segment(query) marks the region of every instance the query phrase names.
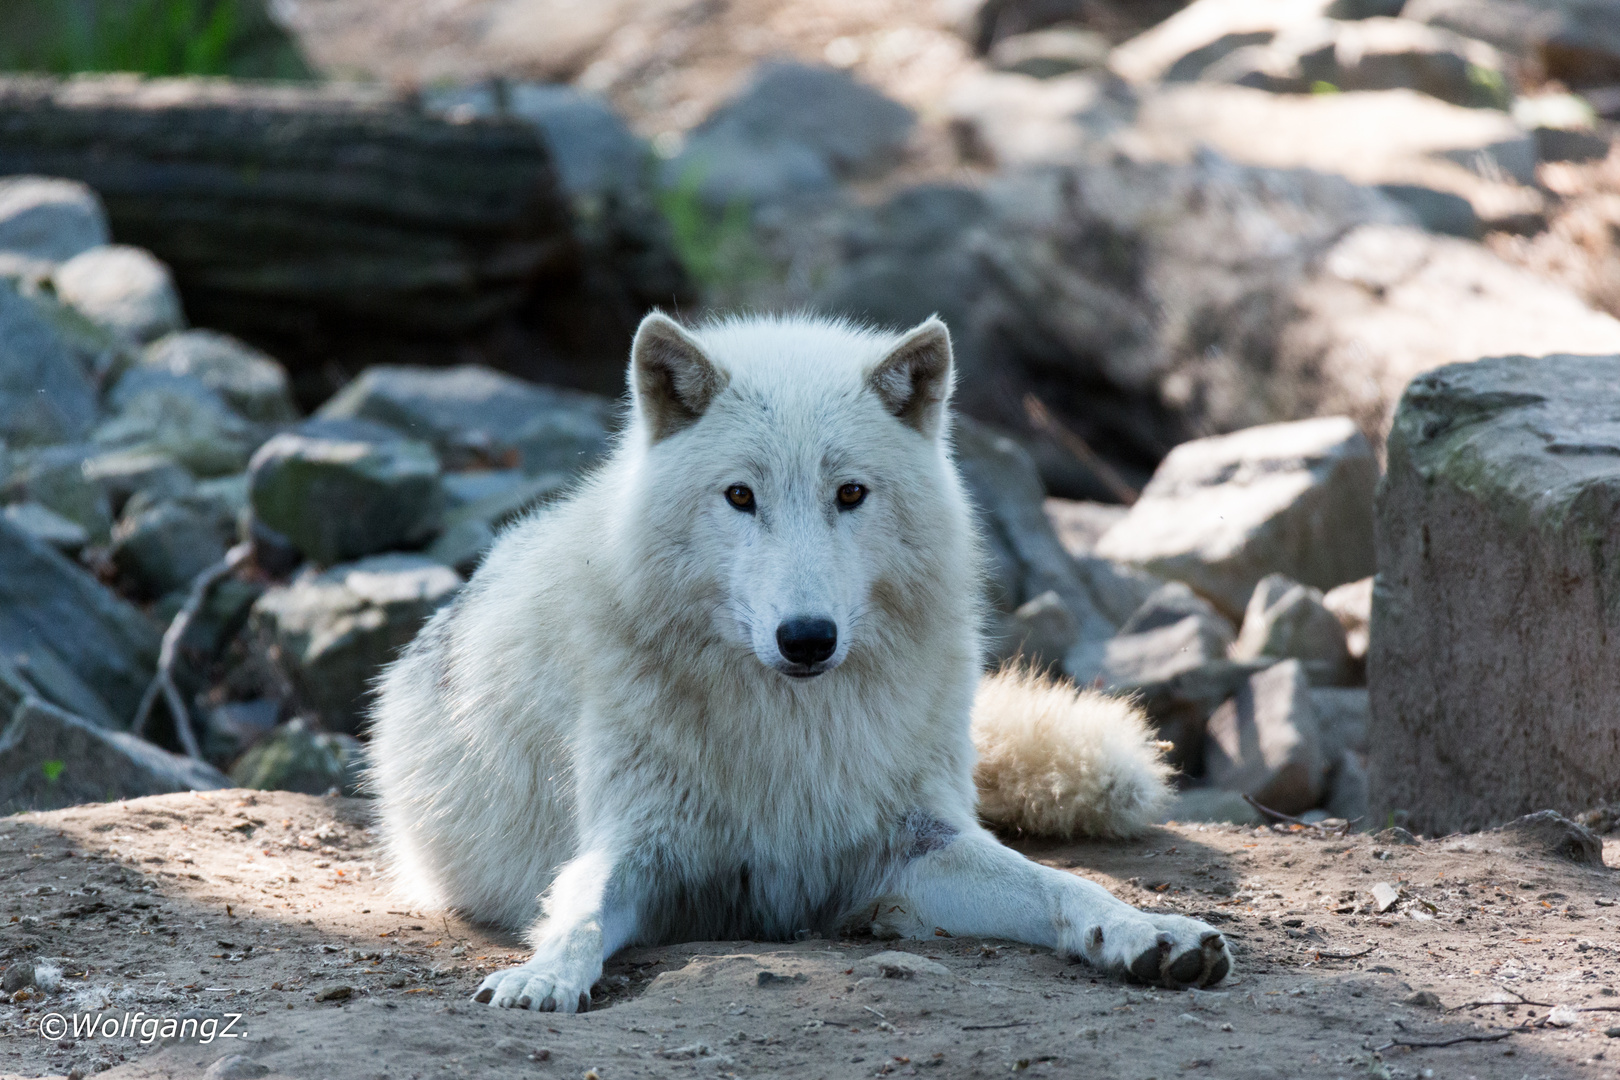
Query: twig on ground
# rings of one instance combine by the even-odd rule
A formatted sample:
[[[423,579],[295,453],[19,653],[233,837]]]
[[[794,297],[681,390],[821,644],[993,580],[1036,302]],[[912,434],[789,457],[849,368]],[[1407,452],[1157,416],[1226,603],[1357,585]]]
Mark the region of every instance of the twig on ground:
[[[1516,1006],[1520,1005],[1551,1008],[1555,1007],[1550,1003],[1529,1000],[1517,992],[1506,987],[1497,986],[1501,992],[1512,995],[1516,1000],[1512,1001],[1488,1000],[1471,1001],[1452,1007],[1446,1011],[1456,1011],[1468,1008],[1486,1006]]]
[[[1358,952],[1348,953],[1337,953],[1317,951],[1315,956],[1319,960],[1348,960],[1358,958],[1369,954],[1376,949],[1377,945],[1369,945]]]
[[[1031,426],[1055,440],[1096,475],[1113,496],[1126,506],[1134,505],[1140,493],[1123,479],[1118,472],[1095,452],[1087,442],[1054,417],[1036,395],[1028,392],[1022,401]]]
[[[163,636],[156,671],[141,701],[130,730],[133,735],[141,736],[160,693],[170,712],[180,741],[188,756],[199,761],[203,757],[189,713],[174,678],[173,671],[179,656],[179,644],[205,602],[212,588],[218,581],[232,572],[252,554],[252,545],[241,543],[231,548],[223,559],[199,573],[193,580],[186,600],[169,625]]]
[[[1373,1052],[1381,1052],[1396,1046],[1415,1048],[1437,1048],[1472,1042],[1486,1043],[1499,1041],[1508,1037],[1528,1030],[1527,1025],[1488,1033],[1471,1033],[1438,1040],[1424,1040],[1395,1038],[1384,1044],[1373,1049]]]
[[[1024,1020],[998,1024],[980,1025],[965,1025],[960,1029],[964,1031],[974,1031],[995,1030],[1011,1028],[1030,1025],[1032,1021]]]

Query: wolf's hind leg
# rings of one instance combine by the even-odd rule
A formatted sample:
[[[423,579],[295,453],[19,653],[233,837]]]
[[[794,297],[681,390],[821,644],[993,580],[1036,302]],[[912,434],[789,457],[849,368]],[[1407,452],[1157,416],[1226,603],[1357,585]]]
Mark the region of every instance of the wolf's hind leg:
[[[883,897],[869,907],[874,932],[891,936],[932,937],[938,929],[952,935],[1000,937],[1048,947],[1061,954],[1083,959],[1104,972],[1168,987],[1207,986],[1220,982],[1231,970],[1231,958],[1222,934],[1194,918],[1146,914],[1113,897],[1104,888],[1079,876],[1035,863],[1001,844],[985,830],[974,827],[900,865],[888,884]]]
[[[591,988],[601,977],[604,961],[633,935],[630,909],[608,901],[611,859],[592,852],[572,861],[560,871],[545,899],[545,915],[530,932],[529,939],[537,951],[525,964],[488,975],[474,996],[475,1001],[500,1007],[571,1013],[589,1010]]]

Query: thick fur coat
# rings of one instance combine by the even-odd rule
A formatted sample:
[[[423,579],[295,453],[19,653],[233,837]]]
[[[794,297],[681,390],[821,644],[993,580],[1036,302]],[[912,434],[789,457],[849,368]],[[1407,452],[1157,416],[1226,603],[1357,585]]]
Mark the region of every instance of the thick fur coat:
[[[1082,879],[1031,863],[998,843],[979,824],[975,769],[994,818],[1044,832],[1124,835],[1142,827],[1164,795],[1164,767],[1132,709],[1013,673],[981,680],[981,562],[969,504],[951,459],[947,409],[952,373],[948,332],[936,319],[898,336],[815,319],[736,319],[690,331],[656,314],[639,328],[631,360],[631,420],[613,455],[570,498],[511,527],[454,603],[439,613],[383,679],[372,725],[373,776],[391,868],[415,899],[530,933],[535,959],[487,980],[478,997],[498,1005],[570,1011],[584,1005],[605,957],[627,944],[737,937],[775,938],[861,926],[886,934],[972,933],[1030,940],[1157,983],[1210,984],[1230,970],[1224,941],[1203,923],[1138,913]]]

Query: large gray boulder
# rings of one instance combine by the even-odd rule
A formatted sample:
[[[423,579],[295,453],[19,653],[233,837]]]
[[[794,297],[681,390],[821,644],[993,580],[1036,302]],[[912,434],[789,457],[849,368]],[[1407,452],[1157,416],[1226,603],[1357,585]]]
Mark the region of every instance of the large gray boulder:
[[[20,294],[12,283],[0,279],[0,439],[12,445],[44,444],[78,439],[85,435],[98,419],[95,386],[45,312],[36,303]]]
[[[105,211],[98,196],[86,185],[76,181],[32,176],[0,177],[0,250],[48,262],[64,262],[85,251],[108,243],[110,236]]]
[[[357,419],[385,425],[410,438],[430,443],[451,468],[471,463],[517,465],[531,473],[560,472],[573,474],[593,464],[606,451],[609,432],[615,426],[614,405],[605,398],[578,391],[540,386],[474,364],[442,369],[377,366],[369,368],[321,407],[317,415],[329,419]]]
[[[1258,583],[1247,607],[1241,629],[1232,651],[1235,659],[1256,659],[1262,657],[1298,659],[1306,664],[1314,683],[1334,683],[1345,681],[1351,674],[1351,659],[1346,642],[1346,633],[1340,621],[1324,604],[1322,591],[1296,583],[1283,574],[1271,574]]]
[[[88,444],[62,444],[9,455],[11,460],[0,494],[8,502],[34,501],[84,528],[92,543],[106,541],[112,523],[112,508],[108,493],[100,483],[85,472],[85,464],[95,458],[99,448]]]
[[[364,717],[368,692],[379,671],[411,640],[429,616],[456,593],[463,580],[453,570],[425,556],[380,555],[336,567],[318,575],[308,573],[286,586],[268,590],[254,605],[250,621],[295,690],[298,700],[327,730],[347,734],[356,734]]]
[[[0,653],[34,684],[41,697],[107,728],[128,725],[153,674],[159,643],[158,631],[139,611],[100,584],[93,576],[48,546],[0,518]]]
[[[85,251],[59,266],[53,276],[54,288],[61,299],[107,330],[139,343],[185,327],[185,319],[178,293],[168,267],[144,249],[120,245],[109,245]]]
[[[93,432],[94,441],[110,448],[168,455],[199,476],[217,476],[241,471],[266,433],[232,409],[221,394],[199,378],[148,366],[136,366],[116,380],[108,399],[116,414]]]
[[[207,764],[168,752],[128,733],[107,730],[36,698],[27,698],[16,706],[0,736],[0,815],[29,810],[48,810],[81,804],[184,791],[213,790],[232,786],[229,779]]]
[[[1190,585],[1231,618],[1240,618],[1260,579],[1277,571],[1322,590],[1366,576],[1373,567],[1372,501],[1378,465],[1366,440],[1348,418],[1328,418],[1259,427],[1184,443],[1167,455],[1129,514],[1100,540],[1096,553]]]
[[[403,438],[376,425],[354,424],[344,427],[308,426],[305,432],[283,432],[262,445],[249,463],[251,504],[257,520],[289,539],[307,558],[326,565],[428,540],[438,528],[442,506],[439,459],[426,442]]]
[[[279,422],[296,420],[298,412],[292,398],[286,370],[272,358],[229,335],[209,330],[190,330],[170,333],[154,341],[144,349],[140,361],[142,366],[175,375],[192,377],[220,395],[233,410],[249,420],[264,422]]]
[[[1298,814],[1316,805],[1324,791],[1324,763],[1321,752],[1320,733],[1304,669],[1298,661],[1284,661],[1250,677],[1232,700],[1219,707],[1209,720],[1205,763],[1212,785],[1248,794],[1267,808],[1288,814]]]
[[[1369,738],[1373,819],[1397,809],[1409,812],[1413,828],[1435,833],[1476,829],[1548,807],[1572,815],[1620,788],[1620,580],[1620,356],[1501,357],[1438,369],[1413,381],[1402,400],[1389,441],[1388,470],[1377,499],[1379,573],[1374,586],[1369,671],[1372,709]]]
[[[163,500],[134,514],[125,514],[113,531],[109,557],[132,592],[151,598],[187,588],[195,577],[224,558],[227,538],[211,516],[177,500]]]

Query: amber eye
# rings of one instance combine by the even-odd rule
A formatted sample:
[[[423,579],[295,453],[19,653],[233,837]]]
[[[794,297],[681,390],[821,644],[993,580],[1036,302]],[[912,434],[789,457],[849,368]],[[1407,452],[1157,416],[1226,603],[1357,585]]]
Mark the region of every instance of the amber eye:
[[[850,483],[841,486],[837,493],[837,501],[840,509],[851,509],[861,504],[869,491],[866,487],[857,483]]]
[[[725,493],[727,499],[734,508],[746,512],[753,512],[755,508],[755,501],[753,492],[746,486],[738,484],[729,487]]]

